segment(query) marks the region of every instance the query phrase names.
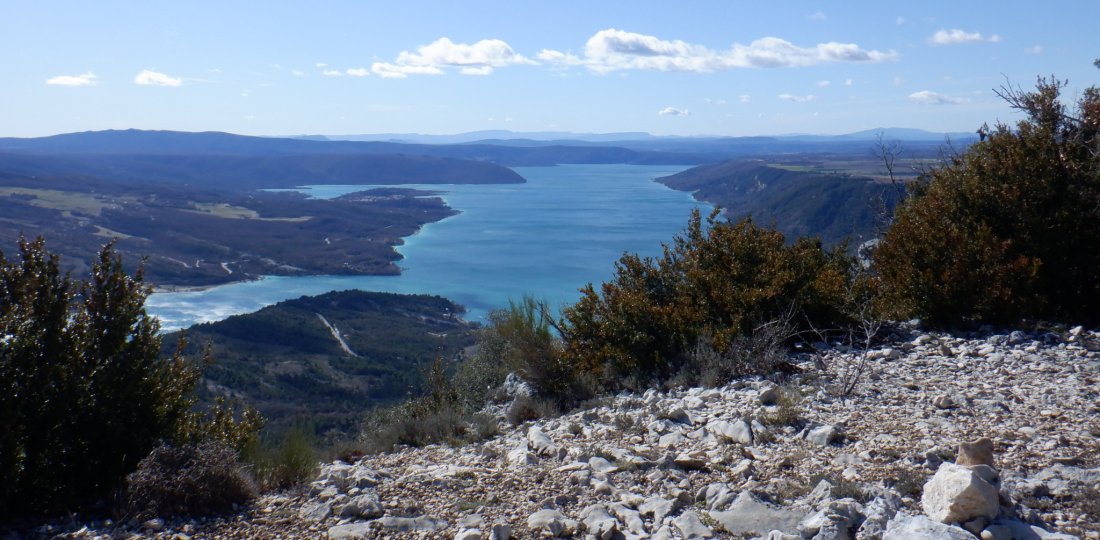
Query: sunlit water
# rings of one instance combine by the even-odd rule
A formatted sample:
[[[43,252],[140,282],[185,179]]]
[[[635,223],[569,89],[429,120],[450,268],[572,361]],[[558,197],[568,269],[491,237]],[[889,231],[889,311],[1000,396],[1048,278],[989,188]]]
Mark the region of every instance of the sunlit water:
[[[441,295],[467,307],[467,320],[484,320],[489,310],[507,306],[509,300],[529,294],[560,307],[579,298],[579,288],[590,282],[602,282],[613,274],[613,263],[625,252],[658,255],[661,245],[683,229],[693,208],[710,209],[687,194],[667,188],[652,179],[682,171],[682,166],[568,165],[551,167],[518,167],[514,169],[528,181],[524,184],[399,186],[442,192],[442,197],[460,214],[426,226],[397,249],[405,258],[397,264],[403,269],[400,276],[338,276],[272,277],[197,291],[152,294],[146,305],[149,312],[160,318],[164,329],[175,329],[256,310],[279,301],[336,290],[360,290]],[[302,191],[319,198],[333,197],[375,186],[312,186]]]

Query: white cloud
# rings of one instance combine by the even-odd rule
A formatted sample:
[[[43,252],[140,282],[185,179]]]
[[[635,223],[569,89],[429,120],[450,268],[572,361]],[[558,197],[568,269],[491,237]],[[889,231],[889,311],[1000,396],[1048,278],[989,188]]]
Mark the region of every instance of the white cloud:
[[[93,86],[97,84],[97,76],[90,72],[79,75],[61,75],[49,78],[44,82],[48,85],[67,86],[71,87],[88,86]]]
[[[816,83],[816,86],[822,88],[827,87],[831,85],[831,82],[828,80],[821,80]]]
[[[1043,46],[1039,45],[1035,45],[1035,46],[1025,49],[1027,53],[1034,54],[1041,54],[1044,50]]]
[[[852,86],[853,84],[853,79],[851,78],[846,78],[844,83],[846,87],[847,86]]]
[[[964,100],[960,98],[948,96],[931,91],[926,90],[912,93],[908,97],[910,101],[921,104],[940,105],[950,105],[961,104]]]
[[[892,81],[893,85],[898,86],[899,86],[905,83],[906,81],[905,79],[899,76],[895,76]]]
[[[344,75],[344,73],[338,70],[328,69],[322,70],[322,75],[326,76],[335,77],[339,77]]]
[[[585,62],[578,57],[570,53],[564,53],[559,51],[548,49],[544,49],[536,55],[536,59],[553,64],[568,65],[579,65]]]
[[[896,19],[896,25],[900,26],[905,24],[906,22],[906,18],[904,17],[898,16]]]
[[[800,103],[813,101],[817,98],[813,95],[800,96],[786,93],[777,95],[778,99],[788,101]]]
[[[295,76],[303,76],[306,74],[302,71],[300,70],[292,70],[291,73]]]
[[[742,103],[749,103],[751,98],[752,97],[748,94],[743,94],[739,96],[739,102]]]
[[[727,102],[725,99],[715,98],[711,98],[707,97],[709,98],[704,98],[704,101],[709,104],[720,106],[723,106],[727,104]]]
[[[315,67],[319,68],[323,68],[328,67],[328,64],[327,63],[323,63],[319,62],[315,64]]]
[[[415,52],[402,51],[393,62],[377,62],[372,65],[371,71],[385,78],[404,78],[412,74],[442,74],[446,68],[455,68],[463,75],[487,75],[492,73],[494,69],[511,65],[526,64],[537,63],[517,53],[504,41],[497,39],[485,39],[472,44],[455,43],[446,37],[442,37],[432,43],[418,47]]]
[[[808,17],[810,20],[819,21],[827,21],[827,16],[821,11],[819,10],[814,13]]]
[[[371,71],[383,78],[406,78],[411,74],[423,74],[438,75],[443,73],[441,69],[431,66],[403,66],[390,63],[380,62],[374,62],[371,67]]]
[[[345,71],[346,75],[357,77],[365,77],[369,75],[370,71],[366,68],[350,68]]]
[[[690,116],[690,111],[685,109],[681,109],[673,107],[667,107],[657,112],[657,114],[663,116]]]
[[[170,76],[159,72],[148,70],[143,70],[135,76],[134,83],[140,85],[164,86],[169,87],[177,87],[182,85],[182,79]]]
[[[936,45],[944,45],[979,42],[988,42],[995,43],[1000,41],[1001,37],[995,34],[985,38],[980,32],[968,32],[957,28],[949,30],[941,29],[928,38],[929,43]]]
[[[552,50],[544,50],[537,56],[541,60],[562,65],[583,65],[593,72],[602,73],[628,69],[670,71],[709,72],[740,68],[801,67],[833,62],[882,62],[896,59],[899,55],[893,51],[885,52],[861,49],[857,44],[832,42],[818,44],[812,47],[800,47],[780,38],[767,37],[756,40],[747,45],[734,44],[727,50],[719,51],[700,45],[677,40],[663,40],[653,36],[606,28],[596,33],[586,43],[583,57]]]

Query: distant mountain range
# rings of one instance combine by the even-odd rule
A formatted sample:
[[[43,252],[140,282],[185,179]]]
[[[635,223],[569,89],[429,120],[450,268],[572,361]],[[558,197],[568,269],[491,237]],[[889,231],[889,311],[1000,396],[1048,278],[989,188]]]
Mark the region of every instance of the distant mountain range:
[[[524,132],[505,130],[483,130],[445,135],[406,133],[355,134],[343,135],[310,135],[290,136],[297,139],[321,141],[360,141],[389,142],[411,144],[449,144],[488,143],[524,141],[531,142],[573,143],[582,142],[589,143],[612,144],[666,141],[676,142],[734,140],[751,141],[765,139],[784,141],[816,141],[821,142],[874,141],[881,134],[885,140],[942,142],[947,138],[954,140],[964,140],[974,138],[976,134],[965,132],[934,132],[912,128],[891,127],[870,129],[842,135],[792,134],[785,135],[732,137],[728,136],[661,136],[640,132],[584,133],[561,131]]]

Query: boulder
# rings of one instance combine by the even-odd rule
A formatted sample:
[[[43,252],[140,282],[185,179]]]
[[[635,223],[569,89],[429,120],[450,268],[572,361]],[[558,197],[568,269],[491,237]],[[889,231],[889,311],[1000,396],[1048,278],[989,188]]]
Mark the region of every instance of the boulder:
[[[694,511],[689,510],[684,512],[677,518],[673,522],[674,526],[680,531],[681,535],[684,540],[693,540],[707,538],[712,538],[716,535],[711,528],[705,525]]]
[[[358,522],[339,525],[329,528],[327,532],[327,536],[329,540],[357,540],[361,539],[372,538],[373,534],[371,531],[372,527],[369,522]]]
[[[754,440],[752,429],[749,423],[744,420],[738,420],[732,423],[727,421],[720,420],[712,422],[707,425],[707,429],[720,439],[745,445],[752,445]]]
[[[975,540],[974,535],[959,527],[955,527],[931,520],[923,516],[913,516],[901,513],[888,523],[887,529],[881,540]]]
[[[568,518],[558,510],[548,509],[543,509],[532,514],[528,517],[527,524],[529,529],[536,532],[554,537],[565,536],[571,536],[577,527],[577,522]]]
[[[332,504],[329,502],[313,501],[303,504],[298,513],[299,518],[306,521],[321,521],[328,517],[332,512]]]
[[[512,530],[510,525],[500,523],[496,523],[490,528],[489,537],[488,535],[489,540],[510,540],[512,537]]]
[[[828,446],[839,438],[840,432],[835,426],[826,424],[810,429],[805,436],[806,440],[822,446]]]
[[[991,438],[985,437],[972,442],[964,442],[959,445],[958,455],[955,461],[956,464],[969,466],[976,465],[983,465],[994,466],[993,457],[993,444]]]
[[[654,496],[646,500],[637,507],[641,515],[651,517],[653,523],[661,523],[665,517],[678,510],[681,506],[680,501],[676,499],[666,499],[659,496]]]
[[[381,518],[375,521],[384,529],[389,531],[404,532],[415,532],[419,531],[428,532],[433,532],[446,527],[447,525],[446,521],[432,518],[426,516],[410,517],[394,517],[390,516]]]
[[[780,393],[777,386],[773,385],[768,385],[761,389],[758,394],[757,398],[760,404],[765,405],[774,405],[779,401]]]
[[[931,519],[942,523],[965,522],[970,521],[980,516],[990,518],[996,517],[999,510],[999,497],[997,489],[968,467],[951,463],[943,463],[932,478],[925,484],[921,502],[925,514]]]
[[[615,517],[612,516],[605,505],[601,504],[594,504],[583,509],[579,514],[580,522],[583,526],[585,532],[600,540],[609,540],[619,533],[619,524]]]
[[[598,456],[595,456],[589,459],[588,464],[593,472],[604,474],[611,474],[617,472],[619,468],[606,459]]]
[[[527,440],[530,446],[537,454],[545,456],[550,456],[557,453],[557,447],[549,437],[537,427],[531,427],[527,433]]]
[[[480,531],[477,529],[461,529],[454,535],[454,540],[481,540],[482,536]]]
[[[525,397],[529,397],[533,395],[534,391],[530,384],[523,380],[514,373],[509,373],[501,387],[506,396],[510,398]]]
[[[340,517],[371,519],[380,517],[384,514],[384,510],[376,493],[372,491],[355,496],[349,499],[338,508],[337,513]]]
[[[760,501],[748,491],[742,491],[724,512],[713,510],[708,512],[710,517],[714,519],[725,531],[735,535],[745,535],[749,534],[760,535],[775,530],[790,534],[797,534],[799,523],[803,513],[792,509],[783,508]]]

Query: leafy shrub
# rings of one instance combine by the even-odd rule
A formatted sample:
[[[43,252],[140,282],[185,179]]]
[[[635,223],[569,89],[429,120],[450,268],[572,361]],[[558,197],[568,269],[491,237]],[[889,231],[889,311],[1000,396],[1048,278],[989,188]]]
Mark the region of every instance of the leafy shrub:
[[[172,516],[181,515],[198,516],[221,513],[231,510],[233,506],[247,501],[256,495],[256,486],[237,459],[237,453],[223,442],[211,441],[173,446],[163,445],[156,448],[138,464],[138,469],[127,477],[126,510],[132,515],[141,519],[159,516]]]
[[[591,285],[582,289],[582,298],[563,312],[562,332],[565,342],[564,358],[577,372],[594,374],[612,388],[629,376],[646,385],[653,378],[663,379],[676,374],[700,339],[707,336],[714,350],[727,352],[738,336],[751,336],[754,330],[791,312],[798,313],[794,330],[811,323],[820,328],[832,328],[848,321],[844,310],[852,260],[844,254],[844,245],[826,253],[817,240],[799,239],[789,246],[781,232],[756,226],[749,218],[732,224],[718,221],[717,211],[708,218],[705,228],[699,213],[694,212],[685,233],[675,238],[659,258],[644,258],[628,253],[616,263],[614,279],[602,285],[599,292]]]
[[[253,412],[239,425],[223,403],[208,416],[194,409],[193,389],[201,374],[201,366],[186,360],[180,353],[160,359],[159,323],[144,312],[144,301],[148,293],[140,268],[133,277],[127,275],[110,244],[101,250],[87,282],[76,282],[60,272],[58,257],[47,252],[43,240],[19,242],[20,261],[7,261],[0,252],[0,426],[0,516],[35,515],[69,509],[98,500],[121,485],[126,475],[162,440],[180,441],[221,437],[234,444],[250,437],[261,421]]]
[[[1028,116],[1013,128],[999,123],[985,138],[945,166],[926,175],[898,209],[895,220],[876,251],[873,260],[885,286],[880,300],[886,314],[896,317],[919,317],[932,324],[947,325],[981,322],[1012,323],[1030,319],[1100,322],[1100,199],[1100,88],[1086,88],[1074,111],[1068,113],[1058,97],[1064,83],[1039,79],[1036,91],[1028,93],[1006,88],[1000,94]]]

